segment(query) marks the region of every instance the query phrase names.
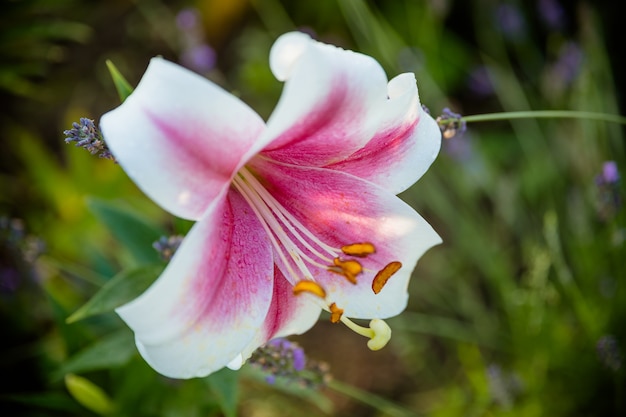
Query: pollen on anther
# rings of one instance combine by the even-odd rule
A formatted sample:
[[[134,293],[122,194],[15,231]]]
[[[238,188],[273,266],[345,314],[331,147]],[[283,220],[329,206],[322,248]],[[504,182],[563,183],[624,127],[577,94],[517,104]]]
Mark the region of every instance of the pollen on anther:
[[[338,307],[337,307],[336,303],[332,303],[329,307],[330,307],[331,316],[330,321],[333,323],[338,323],[340,320],[344,311],[344,310]]]
[[[375,294],[379,293],[393,274],[395,274],[402,266],[401,262],[393,261],[385,266],[382,270],[377,273],[372,283],[372,289]]]
[[[365,257],[376,252],[376,248],[372,243],[366,242],[357,243],[346,245],[341,248],[342,252],[347,255],[359,257]]]
[[[361,273],[363,268],[359,262],[355,260],[342,260],[338,257],[333,260],[334,265],[329,267],[328,270],[335,273],[342,275],[348,279],[351,283],[355,284],[357,283],[356,276]]]
[[[304,292],[310,293],[323,299],[326,297],[326,292],[323,287],[322,287],[317,283],[313,281],[309,280],[302,280],[295,284],[292,291],[294,295],[298,295]]]

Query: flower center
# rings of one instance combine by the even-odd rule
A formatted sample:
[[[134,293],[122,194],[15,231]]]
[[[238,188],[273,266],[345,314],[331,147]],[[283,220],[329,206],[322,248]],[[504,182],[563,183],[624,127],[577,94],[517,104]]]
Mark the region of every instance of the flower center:
[[[359,326],[343,316],[343,310],[333,302],[327,302],[327,292],[315,279],[309,267],[320,268],[342,276],[352,284],[357,284],[357,277],[365,271],[360,261],[354,258],[363,259],[376,252],[375,245],[369,242],[350,243],[338,248],[329,245],[321,240],[307,228],[269,192],[245,166],[237,174],[233,180],[233,185],[248,203],[265,230],[274,248],[286,277],[293,286],[293,294],[298,295],[304,293],[312,294],[323,309],[331,313],[331,322],[336,323],[340,321],[356,332],[371,339],[367,344],[374,350],[382,348],[390,336],[390,330],[379,323],[383,320],[373,320],[368,329]],[[389,278],[401,268],[401,262],[393,261],[376,274],[372,282],[372,289],[375,294],[379,293]]]

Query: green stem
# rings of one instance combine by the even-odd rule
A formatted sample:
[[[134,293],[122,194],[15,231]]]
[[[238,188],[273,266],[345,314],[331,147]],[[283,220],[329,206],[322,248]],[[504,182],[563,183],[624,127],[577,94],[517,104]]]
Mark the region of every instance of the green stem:
[[[553,110],[546,110],[542,111],[529,111],[509,112],[493,113],[465,116],[460,119],[468,123],[500,120],[523,119],[550,118],[554,119],[559,118],[567,118],[584,119],[616,123],[626,125],[626,117],[611,114],[591,112],[581,111]]]
[[[397,417],[417,417],[418,415],[408,410],[389,401],[384,398],[345,383],[335,380],[331,380],[327,386],[335,391],[345,395],[370,406],[380,411],[385,415]]]
[[[559,231],[558,219],[557,214],[553,211],[549,211],[544,216],[544,236],[556,275],[561,290],[566,298],[571,304],[572,308],[577,316],[582,328],[587,334],[591,341],[596,341],[598,336],[596,329],[598,321],[594,317],[593,312],[589,309],[587,301],[575,280],[575,277],[566,261]]]

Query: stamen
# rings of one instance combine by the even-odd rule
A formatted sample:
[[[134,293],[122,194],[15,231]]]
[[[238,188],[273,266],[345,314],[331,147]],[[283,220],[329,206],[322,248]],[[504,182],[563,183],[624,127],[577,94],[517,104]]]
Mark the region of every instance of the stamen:
[[[359,257],[365,257],[376,252],[375,246],[371,243],[367,242],[357,243],[346,245],[341,248],[342,252],[347,255]]]
[[[334,266],[331,266],[327,269],[330,271],[344,276],[353,284],[357,284],[356,276],[361,273],[363,269],[361,265],[358,261],[354,260],[342,260],[338,257],[333,259]]]
[[[330,306],[331,317],[330,319],[331,323],[337,323],[340,321],[343,314],[344,310],[337,307],[336,303],[332,303]]]
[[[357,333],[370,339],[367,343],[368,348],[374,351],[382,349],[387,344],[391,337],[391,329],[382,319],[374,319],[370,321],[369,328],[366,328],[358,325],[347,318],[341,317],[341,321],[349,328]]]
[[[276,247],[276,248],[284,263],[288,266],[290,275],[296,277],[288,263],[284,259],[283,250],[285,250],[305,278],[312,281],[313,277],[303,260],[305,260],[314,265],[321,268],[325,268],[324,264],[316,262],[297,247],[289,237],[275,216],[277,208],[273,206],[273,202],[265,200],[262,194],[265,194],[271,198],[265,189],[252,174],[243,168],[234,179],[233,183],[244,196],[253,209],[259,218],[264,223],[269,227],[276,236],[284,248]],[[304,244],[307,245],[298,235],[291,225],[284,223],[296,238]]]
[[[263,216],[259,208],[254,202],[253,198],[248,191],[247,187],[240,183],[242,181],[237,177],[235,177],[233,183],[235,187],[248,203],[251,208],[255,213],[275,249],[283,264],[288,270],[290,276],[295,277],[296,275],[291,265],[286,258],[282,249],[271,230],[266,220]]]
[[[376,275],[372,283],[372,289],[375,294],[378,294],[393,274],[394,274],[402,267],[401,263],[397,261],[393,261],[387,265],[380,271]]]
[[[316,256],[329,262],[329,260],[307,242],[299,232],[303,233],[305,237],[309,239],[325,252],[334,257],[337,251],[336,249],[322,242],[301,223],[301,222],[279,203],[247,169],[243,168],[239,171],[245,180],[256,190],[259,195],[270,207],[272,211],[281,221],[294,236],[301,243]]]
[[[324,299],[326,296],[326,291],[317,283],[313,281],[309,280],[303,280],[295,284],[292,290],[294,295],[298,295],[304,292],[310,293],[320,298]]]

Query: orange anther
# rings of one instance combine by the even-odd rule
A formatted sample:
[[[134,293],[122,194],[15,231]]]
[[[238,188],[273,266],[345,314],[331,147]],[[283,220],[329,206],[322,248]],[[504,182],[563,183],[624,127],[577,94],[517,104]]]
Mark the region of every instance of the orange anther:
[[[375,294],[378,294],[382,289],[392,275],[396,273],[402,266],[401,262],[395,261],[385,266],[382,270],[378,272],[374,279],[372,283],[372,289]]]
[[[332,303],[330,306],[331,317],[330,320],[333,323],[338,323],[340,320],[344,311],[344,310],[337,307],[336,303]]]
[[[295,295],[299,295],[303,292],[307,292],[317,296],[323,299],[326,297],[326,293],[324,289],[320,285],[313,281],[309,280],[303,280],[294,285],[293,290],[292,290]]]
[[[357,243],[346,245],[341,248],[342,252],[347,255],[359,257],[365,257],[376,252],[375,246],[371,243],[367,242]]]
[[[335,273],[340,274],[347,278],[351,283],[356,284],[356,276],[361,273],[363,268],[359,262],[355,260],[342,260],[338,257],[333,260],[334,265],[329,267],[328,270]]]
[[[346,273],[355,276],[362,272],[362,266],[358,261],[354,260],[342,260],[338,257],[333,260],[335,266],[339,267]]]

